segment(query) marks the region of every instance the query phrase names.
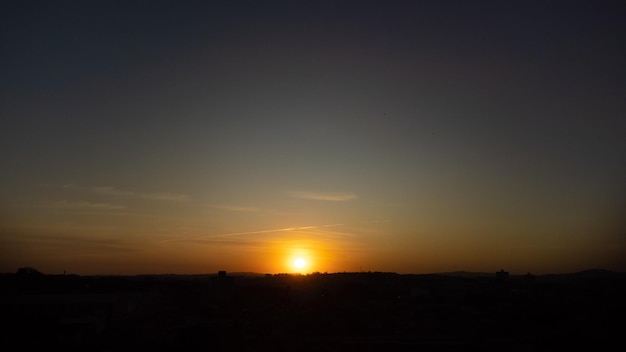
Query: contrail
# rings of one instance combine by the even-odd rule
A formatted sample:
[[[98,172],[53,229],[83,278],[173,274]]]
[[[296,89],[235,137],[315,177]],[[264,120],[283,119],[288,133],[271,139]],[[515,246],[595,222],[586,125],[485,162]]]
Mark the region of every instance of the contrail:
[[[318,225],[284,228],[263,230],[242,232],[228,233],[209,235],[196,236],[191,238],[174,238],[162,240],[161,242],[173,242],[190,241],[194,241],[212,238],[218,238],[239,236],[260,234],[281,232],[300,231],[315,229],[320,228],[327,228],[332,227],[343,226],[344,224],[339,223],[337,224],[332,224]]]
[[[306,230],[318,228],[326,228],[331,227],[342,226],[345,224],[329,224],[325,225],[316,225],[310,226],[294,227],[275,229],[255,231],[243,232],[231,233],[211,235],[203,236],[204,237],[223,237],[236,236],[254,234],[258,234],[278,232],[285,232],[302,230]]]

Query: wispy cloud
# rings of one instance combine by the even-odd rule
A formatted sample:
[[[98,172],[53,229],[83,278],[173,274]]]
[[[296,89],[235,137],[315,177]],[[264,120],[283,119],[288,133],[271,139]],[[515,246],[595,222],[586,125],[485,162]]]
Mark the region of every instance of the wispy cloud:
[[[255,231],[241,232],[220,234],[205,236],[208,237],[225,237],[247,235],[283,232],[299,231],[330,227],[341,226],[344,224],[331,224],[327,225],[318,225],[308,226],[294,227],[274,229],[263,230]]]
[[[116,188],[116,187],[105,186],[91,187],[80,186],[72,184],[68,184],[63,187],[69,189],[82,190],[102,195],[135,198],[151,200],[173,201],[178,202],[185,202],[191,200],[191,196],[184,194],[163,192],[153,193],[149,193],[135,192]]]
[[[273,234],[289,232],[310,232],[316,230],[314,229],[322,230],[333,227],[344,226],[344,224],[328,224],[324,225],[319,225],[305,226],[282,228],[258,230],[254,231],[236,232],[207,235],[199,236],[191,238],[180,238],[165,240],[165,242],[194,241],[214,241],[229,238],[241,237],[244,238],[250,238],[247,236],[252,235]]]
[[[261,209],[256,207],[250,207],[231,205],[224,205],[226,204],[220,205],[221,204],[216,205],[212,204],[213,205],[209,205],[209,207],[220,210],[239,212],[257,212],[261,211]]]
[[[82,254],[105,253],[109,255],[115,252],[134,252],[138,251],[138,247],[124,239],[101,236],[66,235],[58,234],[51,236],[37,231],[33,232],[29,231],[22,231],[18,232],[5,232],[0,240],[0,245],[23,247],[39,250],[47,247],[54,248],[56,252],[70,251],[74,255],[78,253]],[[50,232],[45,230],[44,233]]]
[[[340,202],[345,201],[349,201],[358,198],[357,194],[346,192],[325,192],[303,191],[290,191],[290,196],[295,198],[311,200],[328,201]]]
[[[73,210],[85,210],[89,211],[100,210],[119,210],[126,209],[126,206],[122,205],[113,204],[105,203],[99,203],[84,201],[71,201],[64,200],[49,204],[50,208]]]

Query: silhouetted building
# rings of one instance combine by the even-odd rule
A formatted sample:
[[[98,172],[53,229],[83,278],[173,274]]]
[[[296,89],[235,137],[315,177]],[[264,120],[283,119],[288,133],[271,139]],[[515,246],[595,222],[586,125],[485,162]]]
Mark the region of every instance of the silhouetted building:
[[[209,289],[209,293],[211,297],[218,298],[223,298],[227,297],[231,295],[234,287],[234,277],[228,276],[226,271],[219,271],[217,276],[211,277]]]
[[[500,280],[504,280],[508,279],[509,275],[509,272],[503,270],[499,270],[501,271],[496,272],[496,279]]]

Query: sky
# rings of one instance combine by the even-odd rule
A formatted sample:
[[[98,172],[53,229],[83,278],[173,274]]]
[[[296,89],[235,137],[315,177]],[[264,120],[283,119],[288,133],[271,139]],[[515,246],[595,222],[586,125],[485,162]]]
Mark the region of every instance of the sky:
[[[130,274],[244,272],[257,273],[387,271],[410,274],[462,271],[528,273],[562,273],[597,268],[626,272],[626,4],[622,1],[290,1],[1,1],[0,11],[0,273],[28,266],[47,274]],[[292,265],[296,257],[306,261],[302,269]]]

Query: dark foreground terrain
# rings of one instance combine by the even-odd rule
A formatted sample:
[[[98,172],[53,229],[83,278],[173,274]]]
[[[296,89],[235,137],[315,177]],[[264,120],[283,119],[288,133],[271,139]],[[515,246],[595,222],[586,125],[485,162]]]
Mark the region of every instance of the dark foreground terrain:
[[[539,276],[510,276],[504,272],[480,275],[456,274],[424,275],[404,275],[377,272],[298,275],[262,275],[221,273],[212,275],[175,275],[88,277],[71,275],[45,275],[23,268],[15,274],[0,274],[0,316],[3,328],[0,349],[6,351],[74,350],[79,351],[371,351],[524,351],[607,350],[614,344],[621,345],[626,326],[626,274],[597,270],[565,275]]]

